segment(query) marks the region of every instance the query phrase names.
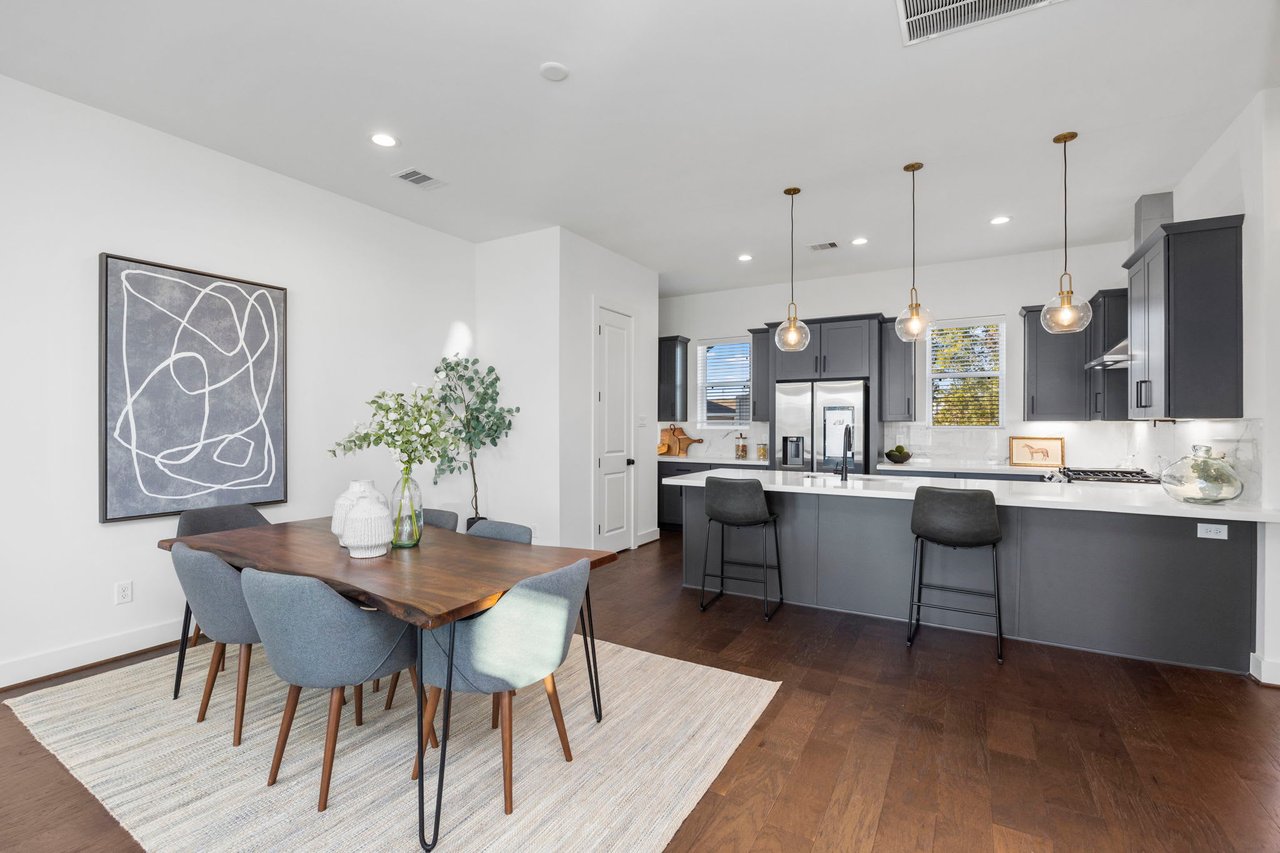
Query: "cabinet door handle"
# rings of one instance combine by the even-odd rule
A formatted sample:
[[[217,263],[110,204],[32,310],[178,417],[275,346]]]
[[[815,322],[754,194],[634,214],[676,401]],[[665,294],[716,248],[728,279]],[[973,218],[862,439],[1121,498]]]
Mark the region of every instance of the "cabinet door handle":
[[[1101,402],[1102,392],[1095,392],[1095,404],[1094,409],[1095,413],[1102,414],[1102,409]]]
[[[1036,398],[1034,393],[1033,395],[1032,393],[1030,401],[1030,413],[1033,414],[1035,413],[1035,402]]]
[[[827,369],[827,356],[823,354],[822,359],[822,371],[825,373]]]
[[[814,357],[815,362],[814,367],[814,372],[815,374],[819,372],[819,358],[816,354]]]
[[[906,399],[906,405],[907,417],[908,421],[913,420],[912,411],[912,399],[909,395]]]

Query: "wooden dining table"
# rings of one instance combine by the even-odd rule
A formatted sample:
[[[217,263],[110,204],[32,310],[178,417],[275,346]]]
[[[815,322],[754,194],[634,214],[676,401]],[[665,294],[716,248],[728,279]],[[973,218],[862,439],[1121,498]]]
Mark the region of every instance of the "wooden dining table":
[[[329,517],[160,540],[157,546],[168,551],[179,541],[196,550],[211,552],[233,566],[317,578],[346,597],[394,616],[417,627],[417,734],[414,749],[422,750],[424,722],[422,647],[426,630],[447,629],[447,673],[443,694],[435,811],[430,841],[426,836],[424,773],[418,774],[419,843],[428,852],[438,844],[450,718],[456,621],[491,608],[517,582],[587,559],[593,569],[617,560],[615,552],[533,545],[487,539],[427,526],[417,547],[392,549],[384,557],[352,559],[331,532]],[[579,618],[595,720],[602,721],[603,711],[588,583]]]

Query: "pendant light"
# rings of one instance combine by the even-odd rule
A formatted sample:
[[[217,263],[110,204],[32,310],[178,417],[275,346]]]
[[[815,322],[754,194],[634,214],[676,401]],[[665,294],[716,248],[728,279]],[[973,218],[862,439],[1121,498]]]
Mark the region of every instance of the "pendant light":
[[[1092,318],[1092,308],[1087,300],[1077,304],[1074,300],[1072,277],[1068,271],[1067,214],[1067,144],[1078,137],[1077,132],[1065,132],[1053,137],[1052,141],[1062,146],[1063,158],[1062,174],[1063,178],[1063,271],[1060,277],[1058,294],[1046,304],[1041,312],[1041,323],[1044,329],[1052,334],[1065,334],[1082,332],[1090,323]]]
[[[784,194],[790,197],[791,216],[790,275],[790,299],[786,321],[779,326],[775,334],[775,343],[780,350],[786,352],[797,352],[805,350],[809,343],[811,335],[807,325],[798,319],[794,293],[794,256],[795,252],[794,235],[794,197],[802,191],[797,187],[791,187],[784,190]]]
[[[924,167],[923,163],[913,162],[904,166],[903,170],[910,173],[912,185],[911,205],[912,271],[908,306],[899,315],[895,323],[896,334],[903,342],[914,342],[921,339],[932,321],[932,314],[920,305],[916,285],[916,208],[915,179],[916,173]]]

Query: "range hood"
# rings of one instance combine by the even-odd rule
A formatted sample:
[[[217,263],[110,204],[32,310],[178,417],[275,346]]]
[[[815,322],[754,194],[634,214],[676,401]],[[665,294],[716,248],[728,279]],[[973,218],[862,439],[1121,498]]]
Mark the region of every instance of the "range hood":
[[[1129,342],[1126,338],[1098,357],[1085,364],[1085,369],[1111,369],[1126,368],[1130,360]]]

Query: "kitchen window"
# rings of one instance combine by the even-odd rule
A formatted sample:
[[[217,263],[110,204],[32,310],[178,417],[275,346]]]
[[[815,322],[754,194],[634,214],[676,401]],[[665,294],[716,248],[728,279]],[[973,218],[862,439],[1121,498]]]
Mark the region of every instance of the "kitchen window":
[[[1003,424],[1004,380],[1004,347],[1005,325],[1002,317],[936,322],[929,327],[926,360],[927,382],[932,426],[998,427]]]
[[[697,422],[700,427],[748,427],[751,419],[751,338],[732,338],[700,342],[697,348]]]

